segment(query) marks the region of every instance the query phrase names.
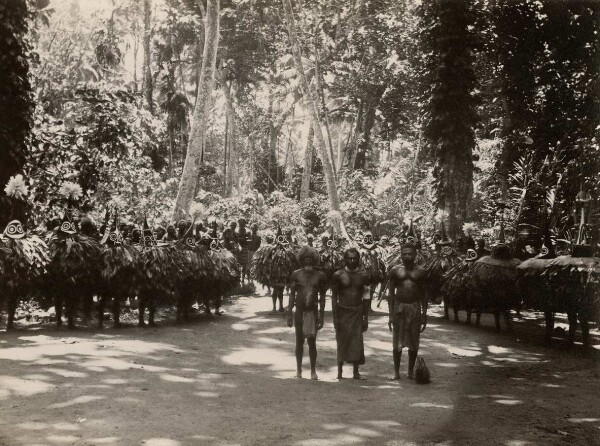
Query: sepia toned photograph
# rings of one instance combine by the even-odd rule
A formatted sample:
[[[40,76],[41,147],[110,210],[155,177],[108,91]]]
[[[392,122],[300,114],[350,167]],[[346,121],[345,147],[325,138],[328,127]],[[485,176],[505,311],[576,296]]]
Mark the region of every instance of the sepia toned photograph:
[[[600,0],[0,0],[0,446],[600,446]]]

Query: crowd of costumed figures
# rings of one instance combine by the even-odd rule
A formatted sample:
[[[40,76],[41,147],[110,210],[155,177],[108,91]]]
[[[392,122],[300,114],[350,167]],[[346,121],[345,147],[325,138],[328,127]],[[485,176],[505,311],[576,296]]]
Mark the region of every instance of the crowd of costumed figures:
[[[386,297],[387,271],[401,263],[401,246],[412,243],[417,249],[417,263],[427,271],[430,301],[443,304],[445,317],[459,321],[459,311],[465,311],[468,324],[475,312],[477,325],[482,313],[493,313],[498,330],[501,316],[510,326],[510,312],[526,309],[544,312],[547,340],[554,334],[554,313],[566,313],[569,321],[569,341],[573,342],[579,320],[584,344],[589,345],[589,322],[600,323],[600,259],[590,241],[590,226],[586,222],[586,198],[579,194],[579,225],[572,240],[561,240],[560,248],[549,226],[542,231],[530,231],[525,224],[511,243],[506,242],[503,219],[497,237],[487,249],[483,239],[475,240],[468,229],[459,241],[449,240],[442,224],[431,239],[424,241],[412,223],[405,225],[399,235],[375,237],[370,231],[358,231],[350,238],[337,212],[327,213],[327,231],[316,239],[309,233],[301,244],[290,229],[277,228],[277,232],[262,239],[255,224],[249,225],[243,217],[223,228],[216,220],[200,221],[197,216],[162,228],[150,228],[145,217],[141,216],[139,226],[121,222],[118,208],[105,209],[104,223],[98,229],[91,219],[77,212],[77,203],[82,190],[77,184],[67,183],[61,187],[63,210],[61,218],[51,220],[45,233],[28,230],[23,224],[27,188],[22,177],[11,178],[5,191],[12,200],[15,218],[10,221],[0,237],[0,299],[6,302],[8,328],[12,328],[18,301],[35,299],[42,308],[54,305],[57,325],[61,326],[63,309],[70,328],[74,327],[76,312],[81,310],[85,319],[89,319],[96,305],[98,324],[102,328],[106,312],[112,313],[113,324],[118,327],[121,308],[125,302],[138,301],[139,325],[145,325],[145,311],[152,326],[157,307],[176,305],[178,320],[189,320],[193,304],[203,305],[209,315],[211,301],[218,315],[222,297],[235,292],[253,290],[253,280],[267,287],[273,296],[273,311],[283,311],[283,297],[293,271],[298,268],[297,251],[305,244],[319,250],[320,267],[330,279],[343,265],[343,253],[350,247],[358,248],[361,256],[361,266],[369,277],[372,301],[379,307]]]

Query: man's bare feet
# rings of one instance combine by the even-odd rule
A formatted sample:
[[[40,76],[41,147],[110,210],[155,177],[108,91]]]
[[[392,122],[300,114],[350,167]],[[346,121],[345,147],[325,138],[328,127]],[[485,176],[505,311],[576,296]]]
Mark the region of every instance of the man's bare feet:
[[[317,380],[319,379],[317,374],[316,372],[312,372],[311,375],[311,380]]]
[[[398,374],[394,375],[395,376],[389,378],[389,380],[400,380],[401,378],[399,374]]]

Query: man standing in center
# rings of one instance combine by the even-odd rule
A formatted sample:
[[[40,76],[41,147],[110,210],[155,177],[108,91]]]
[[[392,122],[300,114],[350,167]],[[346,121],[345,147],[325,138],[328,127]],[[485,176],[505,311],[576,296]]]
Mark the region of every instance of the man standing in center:
[[[291,277],[291,282],[287,321],[289,327],[295,326],[296,342],[295,352],[297,367],[297,377],[302,378],[302,362],[304,350],[304,341],[306,338],[309,348],[309,353],[311,373],[311,379],[317,380],[316,365],[317,354],[316,345],[316,339],[317,331],[321,329],[323,325],[327,282],[325,274],[315,268],[319,261],[319,253],[313,248],[305,246],[298,252],[298,261],[302,268],[294,271]],[[293,315],[294,306],[297,312]]]
[[[360,254],[356,248],[350,248],[344,252],[345,267],[334,274],[332,281],[332,305],[334,325],[336,331],[338,374],[337,379],[342,379],[343,366],[344,362],[353,363],[353,379],[364,379],[359,372],[359,366],[365,363],[363,333],[368,327],[368,316],[370,300],[370,288],[367,274],[360,267]]]
[[[413,380],[415,363],[419,347],[420,333],[425,329],[427,322],[428,295],[425,281],[426,273],[424,269],[415,264],[416,254],[415,244],[405,243],[401,249],[402,264],[392,268],[389,274],[389,295],[388,299],[389,311],[389,328],[393,333],[393,345],[394,379],[400,379],[399,369],[402,351],[404,347],[408,347],[408,378]]]

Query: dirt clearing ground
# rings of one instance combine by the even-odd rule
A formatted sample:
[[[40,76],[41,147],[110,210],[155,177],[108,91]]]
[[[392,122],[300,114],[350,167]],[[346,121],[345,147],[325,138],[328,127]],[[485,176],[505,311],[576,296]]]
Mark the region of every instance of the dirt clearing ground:
[[[306,446],[329,445],[499,445],[600,444],[600,384],[597,351],[583,353],[579,345],[567,350],[559,339],[552,349],[537,343],[542,331],[538,321],[524,319],[516,324],[516,333],[494,332],[492,319],[483,317],[483,327],[471,327],[442,320],[434,311],[421,342],[421,351],[432,373],[432,383],[423,387],[406,379],[406,362],[402,364],[403,378],[399,383],[388,380],[392,372],[391,335],[387,329],[387,314],[375,314],[365,335],[367,363],[361,369],[367,381],[336,380],[335,339],[329,312],[318,338],[318,382],[295,379],[294,330],[286,327],[282,315],[269,315],[269,297],[233,299],[222,317],[179,326],[167,322],[154,329],[144,329],[56,331],[48,327],[0,334],[0,445],[135,445],[164,446],[189,445],[287,445]],[[345,376],[351,376],[351,366],[345,366]],[[599,344],[596,330],[593,344]],[[306,357],[305,376],[309,375]]]

